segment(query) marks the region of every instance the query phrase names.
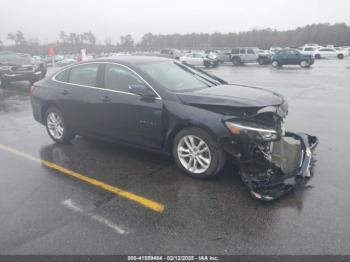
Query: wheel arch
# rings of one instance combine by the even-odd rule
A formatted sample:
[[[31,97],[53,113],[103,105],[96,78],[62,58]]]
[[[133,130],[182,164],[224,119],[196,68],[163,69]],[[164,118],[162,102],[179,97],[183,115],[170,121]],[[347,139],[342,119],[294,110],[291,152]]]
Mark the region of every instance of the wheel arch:
[[[44,125],[45,121],[45,115],[47,111],[50,107],[54,107],[61,111],[60,109],[54,101],[50,100],[48,101],[42,106],[41,111],[41,116],[42,122]]]
[[[186,128],[198,128],[203,130],[209,134],[213,139],[217,141],[217,137],[216,137],[214,132],[207,126],[202,123],[196,121],[188,120],[189,121],[184,121],[177,124],[172,128],[170,130],[167,134],[165,140],[164,148],[167,153],[171,153],[172,151],[174,138],[180,131]]]

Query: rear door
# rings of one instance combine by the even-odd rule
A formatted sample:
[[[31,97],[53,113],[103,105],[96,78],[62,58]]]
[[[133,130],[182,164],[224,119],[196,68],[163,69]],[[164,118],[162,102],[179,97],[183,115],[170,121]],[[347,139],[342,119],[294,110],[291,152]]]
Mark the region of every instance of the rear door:
[[[90,63],[88,64],[82,64],[71,68],[64,71],[55,77],[54,79],[60,86],[59,91],[57,95],[60,108],[71,125],[77,130],[84,133],[90,132],[94,132],[95,126],[92,124],[93,108],[89,103],[92,97],[94,97],[98,86],[100,70],[100,64],[96,63]]]
[[[193,65],[195,65],[196,61],[195,62],[194,54],[192,53],[188,54],[187,53],[186,57],[188,64]]]
[[[203,58],[204,60],[204,55],[197,53],[195,53],[194,56],[194,64],[197,66],[202,66],[204,65]]]
[[[93,103],[96,104],[96,112],[94,122],[98,129],[100,134],[109,138],[116,139],[128,143],[159,149],[162,143],[162,118],[163,102],[159,97],[146,99],[138,95],[133,94],[129,92],[129,86],[137,84],[149,86],[146,82],[133,71],[129,68],[123,65],[112,63],[105,63],[103,71],[103,89],[100,89]]]

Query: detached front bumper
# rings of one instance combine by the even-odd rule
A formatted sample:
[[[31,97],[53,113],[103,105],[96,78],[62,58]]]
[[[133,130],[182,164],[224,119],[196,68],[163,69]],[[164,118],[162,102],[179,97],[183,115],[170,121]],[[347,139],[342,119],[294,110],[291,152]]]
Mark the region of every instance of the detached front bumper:
[[[271,155],[269,160],[261,161],[253,160],[241,163],[240,174],[244,183],[246,184],[252,196],[259,200],[268,201],[274,200],[284,195],[293,189],[307,182],[312,176],[310,169],[311,168],[313,151],[318,143],[317,137],[302,133],[295,133],[287,132],[281,140],[274,144],[278,146],[278,149]]]

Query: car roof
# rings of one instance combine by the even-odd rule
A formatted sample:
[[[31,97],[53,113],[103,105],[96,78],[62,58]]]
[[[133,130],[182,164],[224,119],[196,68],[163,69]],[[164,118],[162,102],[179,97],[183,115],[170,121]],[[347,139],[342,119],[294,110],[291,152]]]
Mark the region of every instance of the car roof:
[[[102,58],[91,60],[85,61],[88,62],[115,62],[125,64],[134,65],[138,65],[152,63],[170,61],[172,61],[172,59],[162,57],[154,56],[148,56],[130,55],[122,55],[118,56],[114,56]]]

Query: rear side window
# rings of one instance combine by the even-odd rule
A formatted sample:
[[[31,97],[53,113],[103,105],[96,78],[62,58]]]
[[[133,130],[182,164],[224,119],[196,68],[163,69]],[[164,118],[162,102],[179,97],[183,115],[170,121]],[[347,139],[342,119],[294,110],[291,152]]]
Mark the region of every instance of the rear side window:
[[[69,73],[68,75],[69,70],[64,70],[64,71],[60,73],[55,76],[55,80],[57,80],[63,82],[68,82],[68,77]]]
[[[145,84],[138,77],[129,70],[125,68],[115,64],[107,64],[105,68],[104,84],[104,88],[117,91],[125,92],[129,92],[129,85],[138,84]]]
[[[82,65],[71,68],[69,76],[69,83],[82,85],[94,87],[97,86],[97,76],[99,65],[97,64],[84,64],[86,65]]]

